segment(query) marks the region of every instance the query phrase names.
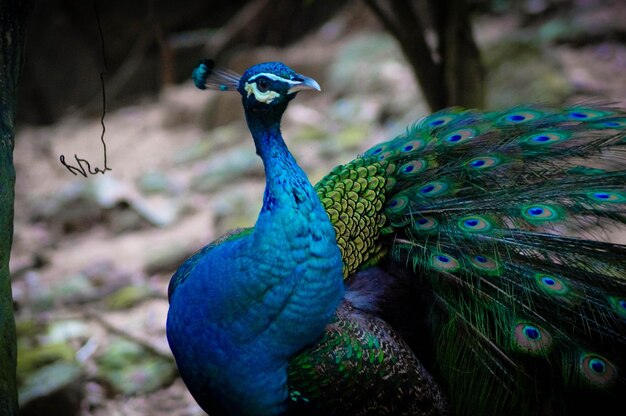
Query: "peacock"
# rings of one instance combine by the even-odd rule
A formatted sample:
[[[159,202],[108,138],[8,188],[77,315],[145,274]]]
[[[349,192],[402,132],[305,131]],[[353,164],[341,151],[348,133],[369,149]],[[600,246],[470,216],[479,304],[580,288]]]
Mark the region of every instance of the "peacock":
[[[215,68],[212,61],[201,61],[192,74],[197,88],[239,92],[256,151],[263,161],[266,181],[262,207],[254,227],[235,230],[196,252],[181,265],[170,280],[167,337],[181,376],[196,401],[209,415],[514,415],[603,414],[624,408],[626,390],[626,246],[610,241],[610,234],[626,223],[626,113],[609,105],[585,103],[567,107],[529,105],[495,111],[449,108],[425,117],[389,141],[374,146],[350,162],[333,169],[313,187],[286,146],[280,131],[281,116],[300,90],[321,90],[317,82],[276,61],[252,66],[242,75]]]

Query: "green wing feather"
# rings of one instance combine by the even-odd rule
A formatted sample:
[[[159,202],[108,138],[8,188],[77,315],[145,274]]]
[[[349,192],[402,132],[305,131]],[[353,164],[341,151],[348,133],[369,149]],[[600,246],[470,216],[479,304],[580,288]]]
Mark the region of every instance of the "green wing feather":
[[[447,413],[447,405],[435,382],[398,334],[385,322],[379,318],[354,308],[348,303],[343,303],[338,310],[335,322],[330,324],[321,340],[292,359],[288,371],[292,414],[353,415],[387,415],[391,416],[414,415],[438,415]]]
[[[344,278],[365,265],[372,264],[385,253],[379,239],[380,231],[386,221],[386,217],[383,212],[383,207],[385,203],[387,176],[390,165],[385,161],[380,161],[375,157],[356,159],[349,163],[335,168],[319,182],[315,186],[316,191],[335,229],[337,241],[344,261]]]

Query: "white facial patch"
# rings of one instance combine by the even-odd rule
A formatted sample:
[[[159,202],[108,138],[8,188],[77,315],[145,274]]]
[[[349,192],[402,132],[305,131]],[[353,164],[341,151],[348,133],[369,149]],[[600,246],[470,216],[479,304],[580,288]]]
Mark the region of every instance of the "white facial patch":
[[[261,73],[249,78],[244,87],[248,94],[248,98],[252,93],[258,101],[266,104],[270,104],[274,99],[281,94],[271,90],[264,92],[260,92],[257,87],[255,80],[260,77],[264,77],[270,79],[274,81],[279,81],[295,86],[300,84],[300,81],[295,81],[281,77],[271,73]]]
[[[267,104],[269,104],[276,98],[281,95],[279,93],[272,90],[269,90],[264,92],[260,92],[257,87],[256,82],[246,82],[244,88],[247,92],[248,97],[253,93],[257,101]]]

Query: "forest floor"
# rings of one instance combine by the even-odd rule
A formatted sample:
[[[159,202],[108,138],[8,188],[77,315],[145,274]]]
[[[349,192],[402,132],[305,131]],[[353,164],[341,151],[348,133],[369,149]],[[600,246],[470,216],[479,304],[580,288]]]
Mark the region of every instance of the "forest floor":
[[[108,173],[85,177],[72,175],[58,160],[61,154],[72,164],[74,154],[91,162],[92,167],[104,168],[100,120],[69,115],[51,127],[19,126],[15,152],[17,174],[15,232],[11,266],[19,335],[21,397],[26,415],[37,415],[42,408],[58,410],[44,414],[109,415],[203,415],[177,375],[165,337],[168,280],[178,265],[193,252],[231,228],[252,225],[262,202],[263,168],[255,154],[236,94],[199,91],[188,81],[131,105],[105,114]],[[310,36],[286,49],[264,48],[239,53],[232,61],[232,69],[242,72],[250,63],[278,59],[320,82],[322,94],[301,93],[288,110],[282,125],[289,147],[314,183],[334,166],[346,162],[375,143],[392,137],[427,112],[410,70],[393,41],[367,16],[365,25],[355,25],[351,7]],[[625,32],[626,12],[618,1],[613,7],[586,9],[530,26],[521,25],[521,18],[508,14],[477,18],[474,28],[488,68],[488,105],[492,108],[527,102],[559,103],[591,100],[626,106],[626,45],[609,38],[586,42],[584,35],[568,36],[572,27],[600,35],[614,26]]]

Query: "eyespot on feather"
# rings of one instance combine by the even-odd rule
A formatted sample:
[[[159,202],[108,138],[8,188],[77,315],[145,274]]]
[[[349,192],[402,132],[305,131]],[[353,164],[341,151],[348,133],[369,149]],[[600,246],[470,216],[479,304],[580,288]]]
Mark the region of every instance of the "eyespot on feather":
[[[571,120],[584,121],[594,120],[599,118],[608,116],[614,114],[613,112],[581,107],[579,108],[572,108],[565,112],[566,117]]]
[[[478,233],[490,231],[492,229],[492,225],[490,221],[486,218],[482,216],[475,215],[473,216],[467,216],[462,218],[458,220],[457,224],[460,229],[465,232],[474,233]]]
[[[499,165],[503,161],[499,157],[493,156],[478,156],[480,157],[475,157],[466,162],[464,165],[473,170],[485,170]]]
[[[404,142],[399,148],[400,152],[406,153],[411,152],[413,152],[421,149],[425,145],[425,141],[421,139],[415,139]]]
[[[500,121],[501,123],[510,124],[518,124],[525,123],[529,121],[537,119],[546,114],[545,113],[537,110],[528,109],[526,110],[518,110],[510,112],[501,116]]]
[[[408,196],[403,195],[399,195],[390,200],[387,204],[386,211],[390,214],[396,214],[402,212],[408,206],[409,200]]]
[[[398,168],[398,174],[403,177],[410,177],[415,176],[427,169],[428,165],[427,161],[422,159],[418,159],[406,163]]]
[[[465,128],[466,129],[461,129],[450,132],[445,135],[442,139],[442,143],[453,146],[462,144],[467,142],[471,140],[479,134],[475,129]]]
[[[444,194],[448,189],[448,183],[441,181],[434,181],[421,186],[418,190],[418,195],[426,197],[435,197]]]
[[[542,355],[548,353],[552,345],[553,341],[552,337],[545,329],[540,326],[530,322],[518,322],[514,328],[514,341],[516,349],[534,355]]]
[[[565,296],[570,293],[570,289],[563,279],[550,274],[542,273],[535,273],[534,277],[537,284],[540,289],[549,294],[555,296]]]
[[[543,204],[537,204],[533,205],[529,205],[522,207],[521,212],[523,217],[527,220],[531,222],[558,221],[562,219],[562,216],[559,210],[555,207],[550,206]]]
[[[422,122],[418,125],[421,127],[433,128],[437,128],[442,127],[450,123],[455,120],[459,116],[450,114],[434,114],[429,116],[422,120]]]
[[[460,264],[457,259],[452,256],[445,253],[432,254],[429,263],[432,268],[439,271],[449,272],[453,272],[459,270]]]
[[[489,256],[478,254],[480,255],[468,256],[469,263],[476,269],[487,274],[492,275],[496,275],[500,274],[500,268],[496,260]]]
[[[437,219],[431,216],[423,216],[418,218],[413,221],[413,230],[419,233],[429,232],[433,231],[437,229],[439,225],[439,223]]]
[[[572,135],[568,132],[558,131],[543,131],[545,132],[535,133],[531,134],[522,139],[523,143],[534,146],[541,146],[552,145],[561,141],[569,139]]]
[[[613,118],[609,118],[604,120],[596,120],[592,123],[590,123],[591,127],[597,129],[621,129],[626,128],[626,118],[620,117]]]
[[[586,193],[587,197],[592,200],[596,202],[603,203],[621,203],[626,202],[626,194],[624,193],[608,191],[600,190],[591,191]]]
[[[581,353],[579,361],[579,370],[584,380],[597,387],[605,387],[612,384],[617,379],[617,370],[613,364],[608,360],[600,355],[592,353]]]
[[[385,143],[374,146],[365,152],[365,155],[370,156],[378,156],[388,148],[388,143]]]

